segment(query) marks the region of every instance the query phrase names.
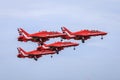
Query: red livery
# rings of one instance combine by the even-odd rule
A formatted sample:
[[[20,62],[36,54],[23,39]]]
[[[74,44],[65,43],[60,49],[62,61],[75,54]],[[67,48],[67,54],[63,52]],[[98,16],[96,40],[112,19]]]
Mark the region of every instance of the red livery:
[[[49,40],[50,38],[54,38],[63,36],[64,34],[59,32],[55,32],[51,31],[52,32],[44,31],[43,31],[31,34],[27,33],[26,31],[21,28],[18,28],[18,31],[20,36],[18,37],[18,41],[22,41],[27,42],[27,41],[38,42],[39,46],[41,43],[41,45],[45,42]]]
[[[42,55],[44,55],[55,54],[57,52],[50,50],[44,50],[46,49],[40,50],[34,50],[27,52],[23,50],[23,49],[19,47],[20,48],[16,48],[18,49],[18,53],[19,53],[17,56],[17,57],[22,58],[27,58],[25,57],[32,58],[37,61],[38,58],[42,57]]]
[[[94,30],[81,30],[76,32],[72,32],[65,27],[61,27],[62,31],[63,32],[54,32],[42,31],[31,34],[27,33],[26,31],[21,28],[18,28],[19,35],[18,40],[19,41],[27,42],[28,41],[36,42],[40,45],[34,50],[30,51],[27,52],[23,50],[23,49],[19,47],[20,48],[17,48],[19,54],[16,56],[19,58],[29,58],[33,59],[37,61],[38,59],[39,58],[43,56],[44,55],[51,55],[52,58],[52,55],[56,53],[59,54],[59,50],[60,51],[67,47],[74,47],[74,49],[75,51],[75,47],[79,45],[78,43],[72,42],[62,42],[62,40],[60,41],[49,44],[47,44],[43,43],[47,41],[51,38],[55,38],[60,37],[63,39],[68,39],[66,40],[72,39],[77,40],[81,40],[83,44],[85,41],[85,40],[89,39],[93,36],[101,36],[101,39],[103,39],[103,36],[106,35],[107,35],[107,33],[102,31]]]
[[[43,44],[43,45],[38,47],[37,50],[39,50],[46,49],[56,51],[57,55],[59,52],[60,51],[62,50],[66,47],[74,47],[74,51],[75,50],[75,46],[78,46],[80,44],[73,42],[54,42],[56,43],[47,44]]]
[[[54,42],[56,43],[49,44],[45,44],[41,46],[40,46],[35,50],[34,50],[27,52],[23,50],[23,49],[19,47],[20,48],[16,48],[18,49],[18,54],[19,52],[18,57],[20,58],[24,58],[29,57],[27,58],[32,58],[37,61],[38,58],[42,57],[42,55],[47,55],[51,54],[51,58],[53,53],[54,54],[57,53],[58,55],[58,52],[62,50],[66,47],[70,47],[75,46],[73,47],[80,45],[78,43],[68,42]]]
[[[69,39],[82,40],[82,43],[86,42],[84,41],[86,40],[93,36],[102,36],[101,39],[103,39],[103,36],[107,34],[108,33],[96,30],[81,30],[76,32],[72,32],[65,27],[61,27],[62,31],[62,32],[66,34],[65,36],[62,36],[62,39]]]

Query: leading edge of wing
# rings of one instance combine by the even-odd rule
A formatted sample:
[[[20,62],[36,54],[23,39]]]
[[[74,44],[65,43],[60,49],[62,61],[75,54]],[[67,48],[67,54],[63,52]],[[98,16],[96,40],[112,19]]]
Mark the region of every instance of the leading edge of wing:
[[[56,51],[46,50],[42,50],[38,51],[40,50],[36,50],[31,52],[30,51],[29,55],[41,55],[54,54],[55,52]]]

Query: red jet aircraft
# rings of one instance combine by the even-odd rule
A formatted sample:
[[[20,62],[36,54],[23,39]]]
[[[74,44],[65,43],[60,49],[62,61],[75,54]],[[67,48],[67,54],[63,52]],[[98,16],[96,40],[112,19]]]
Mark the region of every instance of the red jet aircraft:
[[[18,28],[18,31],[20,36],[18,37],[18,41],[22,41],[27,42],[27,41],[38,42],[39,46],[41,43],[41,45],[45,42],[51,38],[54,38],[63,36],[64,34],[59,32],[55,32],[51,31],[53,32],[43,31],[31,34],[27,33],[26,31],[21,28]]]
[[[43,49],[45,50],[35,50],[27,52],[23,50],[23,49],[19,47],[20,48],[17,48],[19,54],[16,56],[19,58],[24,58],[29,57],[27,58],[32,58],[37,61],[38,59],[39,58],[43,56],[41,55],[47,55],[51,54],[51,55],[56,53],[56,51],[48,50]]]
[[[37,50],[41,50],[44,49],[49,50],[56,51],[57,54],[59,54],[59,51],[63,50],[65,47],[74,47],[74,51],[75,50],[75,46],[78,46],[80,44],[73,42],[75,43],[71,42],[54,42],[56,43],[47,44],[43,44],[43,45],[38,47]]]
[[[72,32],[65,27],[61,27],[63,33],[67,34],[66,35],[61,37],[63,39],[69,39],[82,40],[82,43],[86,42],[84,41],[86,40],[93,36],[102,36],[101,39],[103,39],[103,36],[108,34],[105,32],[100,31],[96,30],[83,30],[75,32]]]

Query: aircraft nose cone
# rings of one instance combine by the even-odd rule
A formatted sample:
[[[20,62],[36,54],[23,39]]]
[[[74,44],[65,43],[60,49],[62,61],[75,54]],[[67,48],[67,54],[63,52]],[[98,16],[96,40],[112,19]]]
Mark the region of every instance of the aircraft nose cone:
[[[77,46],[80,44],[76,43]]]
[[[98,34],[101,35],[107,35],[107,33],[105,32],[100,31]]]
[[[75,47],[76,46],[80,45],[78,43],[74,43]]]
[[[103,35],[107,35],[107,33],[105,32],[103,32]]]

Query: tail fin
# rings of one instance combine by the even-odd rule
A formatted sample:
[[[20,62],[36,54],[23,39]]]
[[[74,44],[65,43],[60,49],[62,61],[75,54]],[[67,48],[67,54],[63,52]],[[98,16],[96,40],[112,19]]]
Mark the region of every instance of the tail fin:
[[[22,54],[24,56],[29,56],[25,53],[28,53],[21,48],[19,46],[17,49],[19,54]]]
[[[65,33],[70,37],[72,36],[72,32],[65,27],[61,27],[62,32]]]
[[[24,30],[22,28],[18,28],[19,35],[23,35],[25,38],[29,39],[30,37],[29,38],[29,33],[28,33]]]

